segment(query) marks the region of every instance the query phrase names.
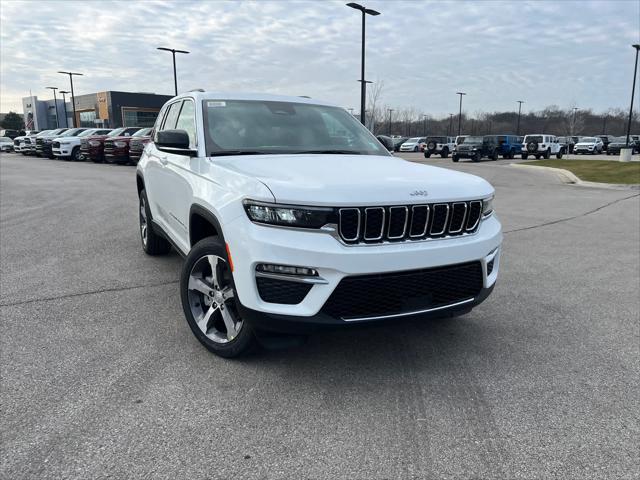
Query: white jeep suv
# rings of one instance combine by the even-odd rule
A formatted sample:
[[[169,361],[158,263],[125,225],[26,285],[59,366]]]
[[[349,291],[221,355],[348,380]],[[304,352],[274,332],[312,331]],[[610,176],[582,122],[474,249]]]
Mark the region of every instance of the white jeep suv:
[[[531,134],[525,136],[523,140],[521,158],[523,159],[527,159],[529,155],[533,156],[537,159],[543,157],[548,160],[554,154],[560,160],[565,152],[565,149],[556,136],[547,134]]]
[[[464,173],[410,162],[395,157],[345,109],[307,98],[246,94],[190,92],[171,99],[160,111],[149,142],[137,166],[140,235],[143,249],[149,255],[166,254],[172,246],[185,257],[180,280],[181,301],[188,324],[199,341],[212,352],[225,357],[240,355],[258,341],[290,334],[305,334],[320,328],[388,320],[396,322],[408,316],[453,316],[468,312],[488,296],[497,279],[502,238],[501,226],[492,208],[494,188],[483,179]]]
[[[443,158],[447,158],[449,154],[454,151],[456,143],[456,137],[448,136],[431,136],[426,138],[426,145],[424,151],[425,158],[430,158],[430,156],[438,154]]]

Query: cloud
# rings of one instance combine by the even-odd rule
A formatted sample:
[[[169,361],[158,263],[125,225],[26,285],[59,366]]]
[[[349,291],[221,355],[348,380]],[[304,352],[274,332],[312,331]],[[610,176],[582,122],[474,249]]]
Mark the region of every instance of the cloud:
[[[21,109],[21,98],[30,92],[48,99],[47,86],[67,87],[65,78],[56,71],[69,69],[86,74],[73,83],[78,94],[107,90],[173,92],[171,54],[155,50],[159,45],[189,50],[191,55],[177,55],[179,89],[204,88],[210,90],[258,91],[319,97],[350,108],[359,106],[360,44],[360,15],[340,1],[234,1],[198,2],[153,0],[137,2],[105,1],[2,2],[0,13],[0,110]],[[384,82],[381,102],[396,107],[412,107],[438,117],[457,110],[456,90],[466,90],[465,109],[471,112],[513,109],[518,99],[524,99],[529,110],[552,104],[563,106],[574,104],[599,111],[627,106],[634,58],[630,44],[640,41],[640,3],[631,1],[581,2],[494,2],[370,1],[365,4],[382,12],[380,16],[367,18],[367,78]],[[29,24],[16,20],[24,18],[28,11]]]

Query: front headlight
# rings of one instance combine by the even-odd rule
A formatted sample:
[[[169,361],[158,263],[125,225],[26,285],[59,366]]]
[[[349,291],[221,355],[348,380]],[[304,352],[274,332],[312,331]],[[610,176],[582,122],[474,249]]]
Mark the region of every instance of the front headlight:
[[[329,223],[335,223],[334,214],[334,210],[330,208],[280,205],[249,201],[244,201],[244,208],[250,220],[256,223],[281,226],[288,226],[302,228],[310,228],[317,229]]]
[[[114,141],[114,146],[120,148],[126,147],[127,143],[122,141],[116,141],[115,143]]]
[[[483,200],[483,217],[487,217],[490,216],[493,212],[493,202],[494,196],[492,196],[488,198]]]

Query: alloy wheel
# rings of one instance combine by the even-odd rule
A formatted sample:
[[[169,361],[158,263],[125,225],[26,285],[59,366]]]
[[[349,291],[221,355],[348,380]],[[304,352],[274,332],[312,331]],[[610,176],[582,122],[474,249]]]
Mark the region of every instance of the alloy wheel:
[[[188,299],[191,315],[203,334],[212,341],[219,344],[225,344],[237,337],[243,327],[243,323],[236,308],[235,299],[235,291],[232,285],[231,272],[226,260],[216,255],[204,255],[193,264],[188,281]]]
[[[144,196],[140,195],[140,208],[139,217],[141,237],[144,246],[146,247],[148,239],[148,226],[146,210],[146,204]]]

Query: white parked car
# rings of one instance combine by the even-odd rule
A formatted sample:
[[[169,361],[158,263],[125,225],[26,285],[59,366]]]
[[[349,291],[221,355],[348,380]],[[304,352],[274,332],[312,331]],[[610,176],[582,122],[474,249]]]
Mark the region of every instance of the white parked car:
[[[447,158],[449,154],[453,152],[456,144],[456,138],[451,136],[431,136],[426,138],[426,144],[424,150],[424,154],[425,158],[430,158],[431,155],[439,155],[443,158]]]
[[[9,152],[13,151],[14,143],[12,139],[8,137],[0,137],[0,152]]]
[[[35,154],[36,150],[36,140],[39,135],[45,136],[51,133],[54,130],[45,130],[38,132],[33,132],[24,136],[18,137],[14,140],[14,151],[22,153],[24,155],[30,155]],[[16,148],[15,140],[19,140],[19,144]]]
[[[563,147],[559,142],[558,138],[554,135],[544,134],[531,134],[525,136],[522,145],[521,159],[527,159],[529,155],[533,156],[537,159],[543,157],[548,160],[554,154],[560,160],[565,152]]]
[[[421,151],[423,145],[424,145],[426,138],[424,137],[414,137],[410,138],[400,145],[399,150],[401,152],[412,152],[410,151],[416,152]]]
[[[87,137],[93,135],[105,135],[111,131],[111,129],[103,129],[96,128],[92,129],[73,129],[62,134],[62,136],[55,138],[52,142],[52,152],[55,157],[75,161],[79,161],[81,155],[80,151],[81,141],[83,137]]]
[[[604,149],[604,144],[603,140],[599,137],[581,137],[575,145],[573,151],[574,154],[601,154]]]
[[[237,356],[265,337],[264,332],[304,333],[328,326],[340,326],[417,316],[453,316],[468,312],[488,296],[497,279],[502,238],[501,225],[493,210],[494,188],[482,178],[460,172],[406,161],[394,156],[376,138],[343,108],[311,99],[297,97],[189,92],[173,98],[161,109],[155,125],[153,141],[147,145],[136,168],[142,250],[151,255],[165,254],[173,247],[185,257],[180,280],[181,303],[188,323],[197,339],[212,352],[227,357]]]

